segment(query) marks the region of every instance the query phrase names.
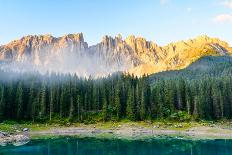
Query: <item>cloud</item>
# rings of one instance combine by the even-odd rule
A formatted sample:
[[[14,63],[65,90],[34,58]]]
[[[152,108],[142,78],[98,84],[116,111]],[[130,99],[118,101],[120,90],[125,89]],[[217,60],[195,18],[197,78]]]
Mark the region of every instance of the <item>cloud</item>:
[[[213,21],[216,23],[232,23],[232,14],[221,14],[216,16],[213,18]]]
[[[229,8],[231,8],[232,10],[232,0],[227,0],[223,2],[220,4],[226,7]]]

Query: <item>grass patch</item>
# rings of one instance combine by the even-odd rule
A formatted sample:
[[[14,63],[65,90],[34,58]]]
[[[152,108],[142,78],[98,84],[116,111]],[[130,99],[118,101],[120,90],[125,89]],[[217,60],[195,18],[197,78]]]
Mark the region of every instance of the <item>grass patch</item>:
[[[64,124],[52,123],[40,123],[22,122],[20,123],[16,122],[8,121],[1,123],[0,124],[0,131],[2,131],[10,133],[14,133],[17,131],[21,131],[25,128],[29,128],[31,132],[32,131],[45,131],[54,128],[76,127],[90,128],[103,129],[101,130],[114,129],[118,129],[124,127],[136,127],[152,129],[176,130],[180,131],[183,130],[187,130],[194,127],[198,127],[202,126],[213,127],[230,128],[232,127],[231,122],[232,121],[224,121],[226,120],[215,122],[205,121],[193,122],[195,121],[186,122],[182,122],[166,120],[143,121],[137,121],[135,122],[131,121],[124,119],[126,120],[117,121],[99,122],[91,124],[79,123]]]

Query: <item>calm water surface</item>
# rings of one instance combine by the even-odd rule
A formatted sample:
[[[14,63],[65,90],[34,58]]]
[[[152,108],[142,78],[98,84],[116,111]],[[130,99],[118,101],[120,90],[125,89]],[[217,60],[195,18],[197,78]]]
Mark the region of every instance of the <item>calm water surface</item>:
[[[82,155],[144,155],[193,155],[232,155],[232,140],[218,140],[196,141],[165,138],[167,139],[157,139],[135,140],[116,140],[88,138],[80,138],[64,137],[62,138],[55,139],[37,140],[33,140],[25,145],[21,146],[17,146],[9,145],[4,147],[0,146],[0,155],[56,155],[75,155],[73,154]]]

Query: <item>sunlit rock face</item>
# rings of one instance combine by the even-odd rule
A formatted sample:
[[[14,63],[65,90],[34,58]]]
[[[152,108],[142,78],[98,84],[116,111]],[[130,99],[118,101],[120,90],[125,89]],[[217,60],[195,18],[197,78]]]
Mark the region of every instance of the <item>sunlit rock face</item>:
[[[196,60],[203,56],[212,55],[231,55],[232,49],[227,43],[215,38],[210,38],[206,36],[201,36],[191,40],[172,43],[162,47],[152,42],[140,37],[130,36],[123,40],[121,34],[115,37],[105,36],[103,37],[101,42],[90,47],[84,40],[83,33],[78,34],[70,34],[57,38],[50,35],[31,36],[27,36],[17,40],[13,41],[6,45],[0,46],[0,59],[9,62],[4,67],[2,64],[2,68],[15,70],[18,71],[36,70],[44,73],[48,71],[67,73],[75,73],[80,76],[92,76],[94,77],[105,76],[114,72],[122,71],[141,76],[145,74],[150,74],[162,71],[180,69],[184,68]]]
[[[171,43],[165,46],[161,47],[158,46],[151,42],[147,42],[148,45],[153,45],[151,46],[147,46],[147,48],[142,48],[146,50],[144,54],[141,54],[138,56],[145,59],[141,59],[145,62],[131,69],[130,72],[131,73],[138,75],[155,73],[163,71],[172,70],[182,69],[186,67],[191,64],[191,63],[204,56],[225,55],[231,55],[232,51],[232,49],[227,43],[216,38],[211,38],[207,36],[199,36],[199,37],[185,41],[181,41],[173,43]]]

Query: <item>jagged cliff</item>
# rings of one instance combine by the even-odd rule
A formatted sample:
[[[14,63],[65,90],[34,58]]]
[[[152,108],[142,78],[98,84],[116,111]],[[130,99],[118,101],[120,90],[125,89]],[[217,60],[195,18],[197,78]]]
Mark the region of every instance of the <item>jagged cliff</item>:
[[[0,60],[6,60],[11,63],[16,64],[15,67],[19,67],[19,64],[23,64],[19,70],[23,70],[32,67],[41,71],[71,72],[76,73],[80,76],[100,76],[119,71],[129,72],[139,76],[146,74],[150,74],[162,71],[180,69],[184,68],[201,57],[211,55],[230,55],[232,52],[232,48],[227,43],[216,38],[211,38],[207,36],[200,36],[194,39],[172,43],[162,47],[152,42],[140,37],[130,36],[123,40],[120,34],[116,37],[104,36],[101,42],[90,47],[84,40],[83,33],[77,34],[70,34],[62,37],[56,38],[50,35],[31,36],[27,36],[17,40],[13,41],[6,45],[0,46]]]

